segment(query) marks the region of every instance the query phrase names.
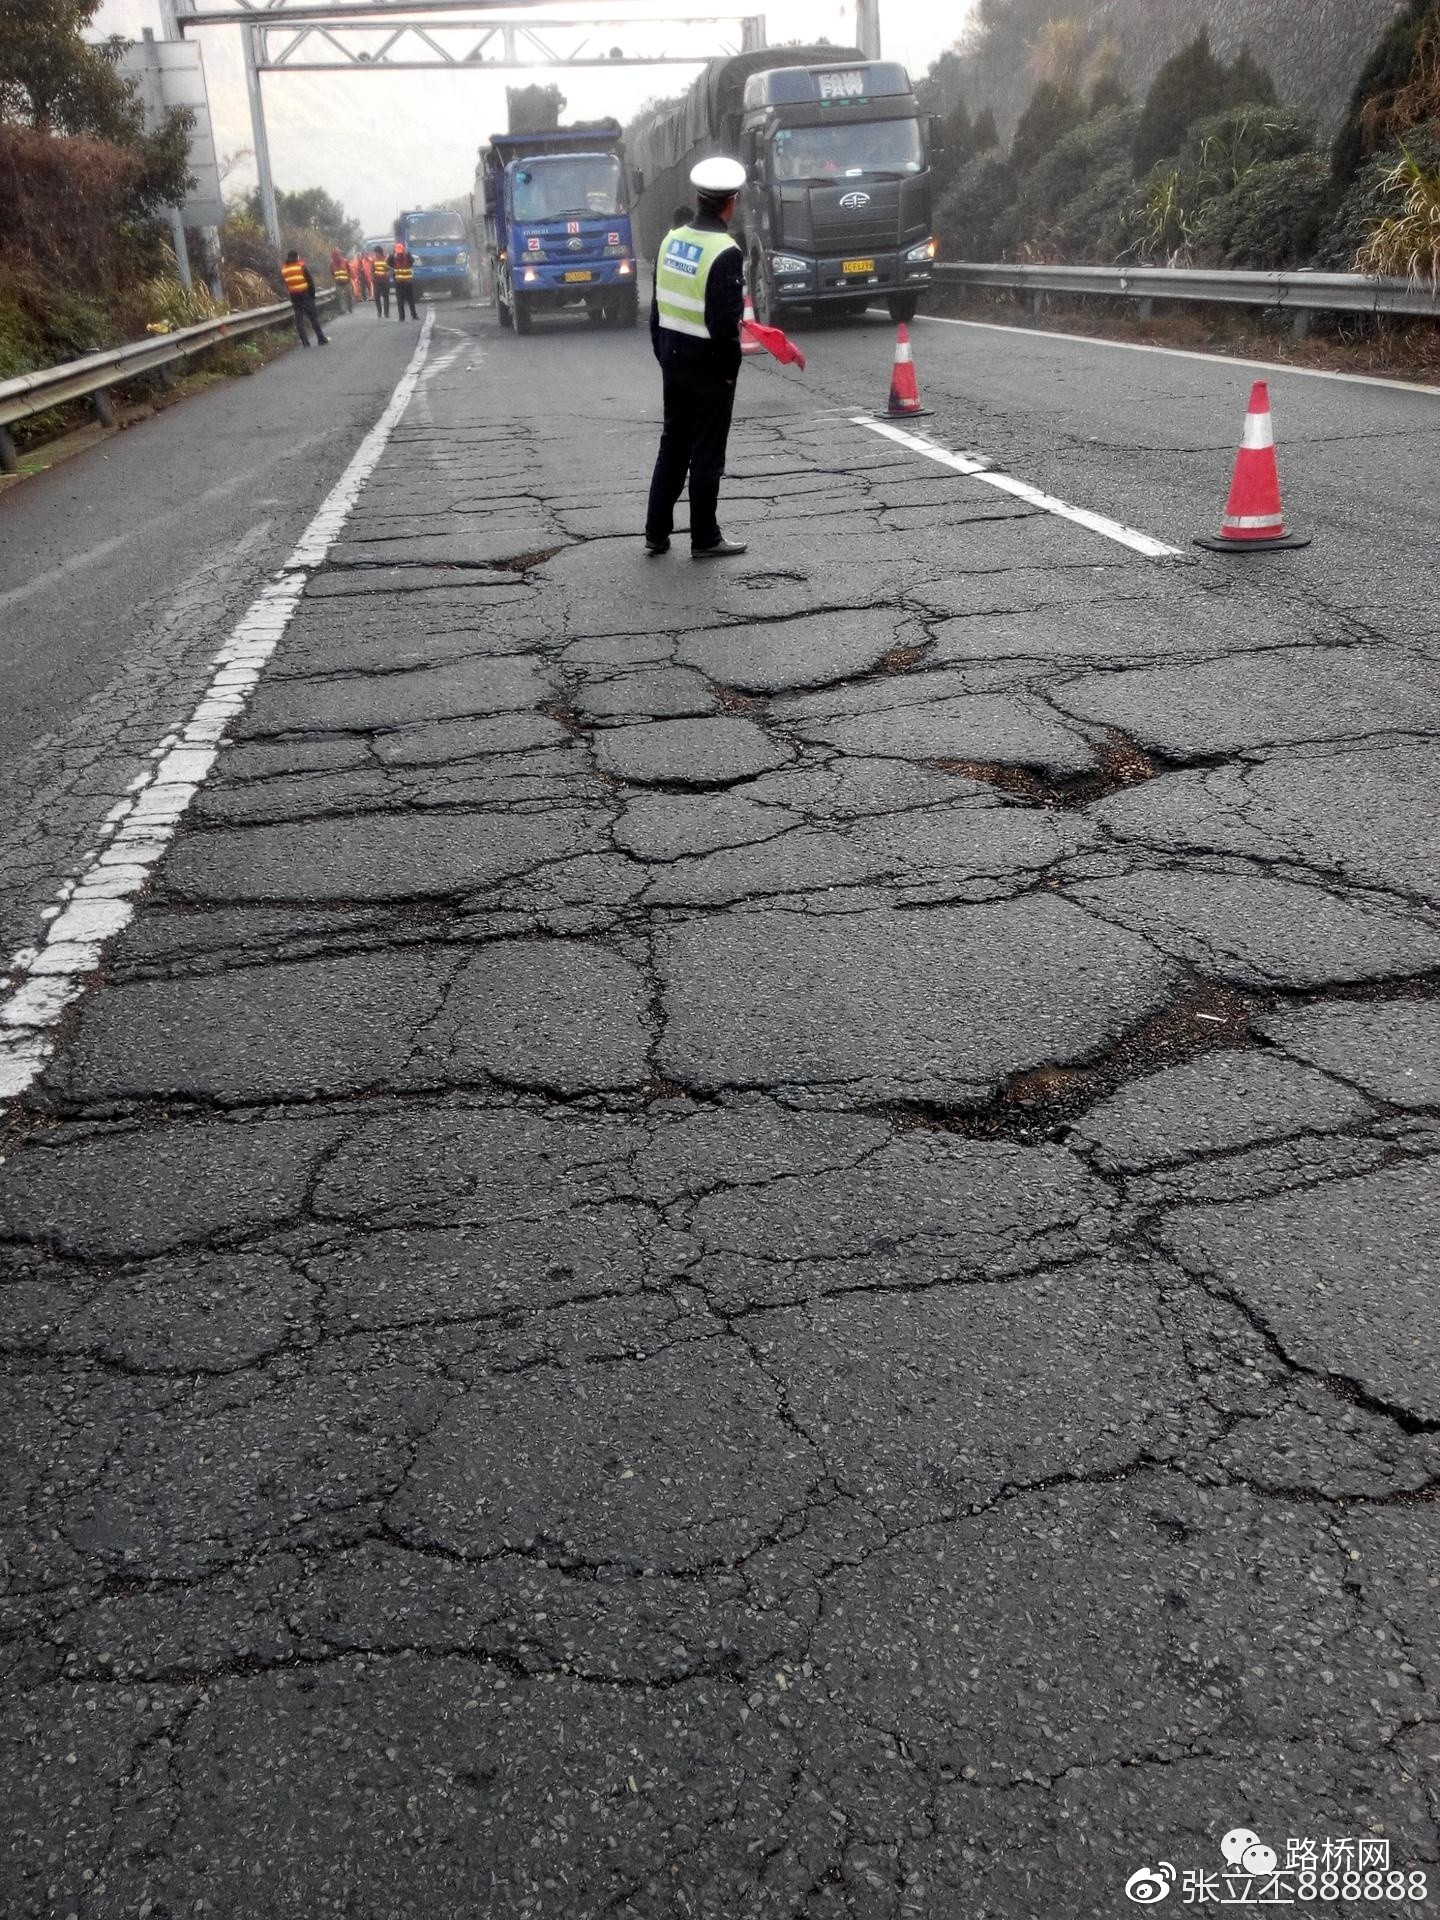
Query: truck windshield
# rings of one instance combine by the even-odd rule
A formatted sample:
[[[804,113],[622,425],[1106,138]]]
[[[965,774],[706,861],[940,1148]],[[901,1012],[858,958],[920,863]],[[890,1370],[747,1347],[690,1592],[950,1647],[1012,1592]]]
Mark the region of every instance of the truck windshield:
[[[773,137],[774,173],[777,182],[831,183],[839,179],[900,177],[921,172],[924,163],[923,148],[918,120],[889,120],[873,122],[835,122],[819,127],[780,128]]]
[[[409,242],[420,244],[461,241],[464,237],[464,227],[458,216],[451,213],[430,212],[408,216],[404,222]]]
[[[619,161],[610,155],[540,158],[516,168],[514,179],[514,216],[517,221],[536,221],[588,215],[614,216],[622,211],[622,175]]]

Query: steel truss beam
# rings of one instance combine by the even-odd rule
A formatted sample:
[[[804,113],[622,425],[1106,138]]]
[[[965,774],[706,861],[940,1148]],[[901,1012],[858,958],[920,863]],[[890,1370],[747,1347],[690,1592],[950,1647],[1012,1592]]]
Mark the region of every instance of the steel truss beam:
[[[258,70],[270,72],[380,70],[490,69],[689,64],[763,43],[753,36],[757,23],[737,14],[717,14],[650,22],[633,18],[547,23],[544,33],[521,23],[388,18],[382,28],[360,22],[358,7],[345,22],[263,23],[251,25]],[[712,27],[725,20],[740,28],[730,44],[710,40],[704,49],[676,45],[672,29],[696,26]],[[612,29],[623,35],[624,44],[610,44]],[[424,11],[424,0],[412,1],[412,12]]]

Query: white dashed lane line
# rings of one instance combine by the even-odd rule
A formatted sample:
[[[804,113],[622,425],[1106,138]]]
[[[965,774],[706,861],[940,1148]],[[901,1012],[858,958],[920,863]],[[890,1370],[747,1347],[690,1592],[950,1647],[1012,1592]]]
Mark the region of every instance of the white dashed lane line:
[[[43,944],[15,954],[0,982],[0,1099],[14,1099],[40,1075],[54,1048],[54,1030],[66,1008],[80,996],[101,959],[105,943],[130,922],[138,894],[168,846],[189,803],[214,766],[225,730],[243,713],[302,596],[311,571],[323,563],[415,391],[428,355],[434,315],[427,313],[414,354],[386,406],[315,515],[279,575],[258,594],[215,657],[213,676],[190,718],[152,752],[151,763],[101,825],[100,846],[78,877],[62,885]]]
[[[866,415],[851,416],[851,423],[883,436],[935,462],[1018,499],[1035,508],[1073,522],[1149,558],[1182,558],[1180,551],[1150,535],[1085,508],[1074,506],[994,467],[983,455],[951,452],[924,435]]]

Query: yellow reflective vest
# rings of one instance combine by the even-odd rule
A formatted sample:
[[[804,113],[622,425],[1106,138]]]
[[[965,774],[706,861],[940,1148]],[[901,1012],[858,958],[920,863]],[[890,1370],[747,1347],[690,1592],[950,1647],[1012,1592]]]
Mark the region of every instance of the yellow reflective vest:
[[[289,293],[293,296],[308,292],[307,279],[307,269],[302,261],[283,263],[281,269],[283,279]]]
[[[739,245],[731,235],[685,227],[670,231],[662,244],[656,270],[656,297],[660,327],[707,341],[712,337],[705,321],[706,292],[709,276],[718,258]]]

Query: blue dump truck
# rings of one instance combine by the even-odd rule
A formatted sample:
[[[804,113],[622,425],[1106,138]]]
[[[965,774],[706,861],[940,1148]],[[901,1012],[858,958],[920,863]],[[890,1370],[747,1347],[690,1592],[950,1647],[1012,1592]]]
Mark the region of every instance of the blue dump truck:
[[[469,295],[470,287],[470,259],[465,221],[458,213],[444,210],[414,210],[402,213],[394,223],[394,239],[404,245],[414,264],[414,288],[417,295],[447,293],[452,297]]]
[[[800,307],[856,314],[883,302],[895,320],[910,320],[931,283],[934,254],[930,157],[937,147],[938,123],[922,114],[904,66],[866,60],[858,51],[817,45],[752,51],[710,63],[682,99],[658,109],[631,132],[631,153],[643,190],[636,207],[637,232],[648,258],[657,252],[675,204],[693,200],[688,175],[695,162],[720,152],[743,161],[748,177],[733,230],[744,247],[757,319],[774,323]]]
[[[476,226],[483,234],[500,324],[528,334],[535,313],[583,307],[591,323],[630,327],[638,321],[637,265],[631,230],[630,197],[619,125],[614,120],[534,134],[495,135],[481,151],[474,197]]]

